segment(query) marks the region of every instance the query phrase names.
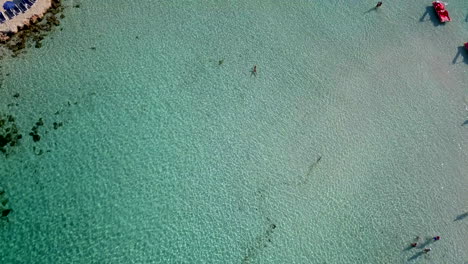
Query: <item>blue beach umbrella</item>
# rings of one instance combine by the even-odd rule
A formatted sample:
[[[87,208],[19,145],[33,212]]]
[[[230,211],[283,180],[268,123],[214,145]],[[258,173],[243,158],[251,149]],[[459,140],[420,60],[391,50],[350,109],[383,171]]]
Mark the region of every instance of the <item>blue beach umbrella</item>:
[[[6,10],[13,9],[16,7],[15,3],[11,1],[8,1],[3,4],[3,8]]]

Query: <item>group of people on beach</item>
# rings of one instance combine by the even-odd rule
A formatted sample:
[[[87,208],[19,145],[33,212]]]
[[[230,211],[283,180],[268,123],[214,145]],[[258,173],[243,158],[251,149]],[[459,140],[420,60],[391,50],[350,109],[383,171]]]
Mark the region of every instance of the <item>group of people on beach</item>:
[[[418,246],[418,241],[419,243],[420,238],[418,235],[416,238],[416,242],[411,243],[411,247],[413,247],[413,248]],[[423,251],[425,253],[427,253],[431,251],[432,250],[429,246],[428,248],[424,248]],[[432,238],[431,241],[436,241],[440,240],[440,236],[436,236]],[[427,242],[423,245],[426,245],[430,242]]]

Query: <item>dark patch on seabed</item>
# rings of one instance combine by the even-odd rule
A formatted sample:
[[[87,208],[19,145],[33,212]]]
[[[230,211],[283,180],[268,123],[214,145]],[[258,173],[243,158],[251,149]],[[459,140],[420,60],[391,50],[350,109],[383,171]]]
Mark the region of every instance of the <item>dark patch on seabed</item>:
[[[7,159],[11,153],[15,153],[15,148],[19,146],[24,139],[16,123],[16,119],[14,115],[0,113],[0,152],[4,154]],[[32,143],[30,140],[29,143],[36,144],[42,139],[41,135],[47,134],[50,128],[56,130],[62,127],[64,123],[63,121],[56,121],[51,124],[46,122],[41,116],[33,125],[29,134],[32,138]],[[9,198],[4,189],[0,186],[0,226],[10,222],[9,217],[13,211],[9,205]],[[78,105],[78,101],[72,102],[69,101],[60,107],[62,109],[55,112],[53,116],[56,118],[63,114],[71,111],[72,107]],[[33,144],[32,149],[36,155],[41,155],[47,152],[50,152],[50,149],[45,151]],[[20,94],[16,92],[13,96],[14,100],[19,100]],[[93,96],[97,94],[93,92],[85,96]],[[40,184],[39,183],[36,179],[36,184]],[[34,169],[34,173],[38,172]],[[16,102],[14,105],[18,105]]]
[[[259,208],[255,210],[259,212],[261,217],[265,219],[265,226],[263,230],[257,235],[255,239],[247,249],[247,251],[242,260],[242,263],[249,263],[266,247],[273,242],[273,236],[274,230],[278,227],[271,219],[268,215],[270,214],[265,211],[265,205],[267,197],[264,190],[260,189],[256,193],[257,197],[259,201]]]
[[[39,127],[43,126],[44,124],[42,118],[38,118],[40,119],[36,122],[35,126],[33,126],[30,133],[28,134],[33,137],[32,138],[34,142],[38,142],[41,138],[38,132]]]
[[[1,214],[0,219],[3,221],[9,222],[9,217],[8,219],[9,214],[13,211],[9,206],[8,204],[9,200],[7,195],[5,191],[1,186],[0,188],[0,212]]]
[[[0,113],[0,152],[4,154],[7,157],[14,152],[14,147],[18,147],[23,139],[20,129],[16,124],[16,119],[13,115]],[[63,114],[71,111],[78,103],[78,101],[70,102],[72,101],[68,101],[63,105],[58,107],[62,110],[57,110],[54,114],[54,118],[56,121],[47,123],[45,119],[41,117],[39,117],[32,127],[29,133],[33,144],[37,144],[43,139],[44,135],[48,134],[51,129],[57,130],[64,126],[64,121],[57,120]],[[32,146],[33,152],[37,155],[41,155],[47,152],[51,152],[51,150],[47,150],[45,151],[38,146]],[[20,94],[16,92],[13,96],[15,103],[8,104],[9,107],[19,106],[18,105]],[[85,96],[96,96],[95,91]]]
[[[259,212],[266,221],[265,229],[259,234],[248,248],[247,251],[242,260],[242,263],[250,263],[255,257],[259,255],[261,251],[273,242],[273,235],[274,231],[277,227],[277,224],[273,221],[271,219],[269,215],[265,210],[265,205],[267,198],[267,196],[264,189],[259,189],[256,193],[257,197],[259,200],[259,208],[254,209]],[[300,185],[300,186],[308,184],[313,173],[315,169],[323,158],[320,154],[309,166],[308,169],[307,174],[303,177],[299,183],[295,183],[294,185]]]
[[[277,226],[273,223],[269,224],[265,231],[257,236],[254,241],[252,246],[248,248],[247,252],[242,261],[242,263],[250,263],[251,260],[257,256],[260,251],[264,248],[268,246],[268,244],[272,242],[272,237],[273,233]]]
[[[0,151],[7,156],[12,152],[12,148],[18,145],[22,138],[22,134],[20,134],[17,126],[15,121],[15,117],[11,115],[4,115],[0,114]]]

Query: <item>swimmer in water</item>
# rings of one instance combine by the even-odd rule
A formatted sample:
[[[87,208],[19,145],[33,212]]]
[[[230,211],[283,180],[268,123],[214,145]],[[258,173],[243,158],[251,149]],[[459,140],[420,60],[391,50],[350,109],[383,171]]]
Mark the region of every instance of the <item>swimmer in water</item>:
[[[255,64],[251,72],[251,76],[252,75],[256,76],[257,74],[257,67]]]

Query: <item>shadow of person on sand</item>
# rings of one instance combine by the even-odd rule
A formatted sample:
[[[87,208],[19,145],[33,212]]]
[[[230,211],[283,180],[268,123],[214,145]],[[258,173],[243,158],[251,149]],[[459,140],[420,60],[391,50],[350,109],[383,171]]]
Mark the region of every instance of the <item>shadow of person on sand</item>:
[[[468,217],[468,212],[461,214],[456,217],[454,221],[458,221],[462,220],[467,217]],[[464,122],[464,124],[468,124],[468,120]]]
[[[463,62],[467,64],[468,64],[468,50],[466,50],[464,46],[459,46],[458,49],[458,51],[452,62],[454,64],[460,63],[461,62],[457,62],[459,57],[462,56],[463,58]]]
[[[420,19],[420,20],[418,21],[423,22],[427,21],[426,16],[430,15],[429,16],[429,20],[433,23],[434,26],[439,26],[444,24],[442,23],[441,23],[433,7],[431,6],[427,6],[426,9],[425,13],[423,15]]]

